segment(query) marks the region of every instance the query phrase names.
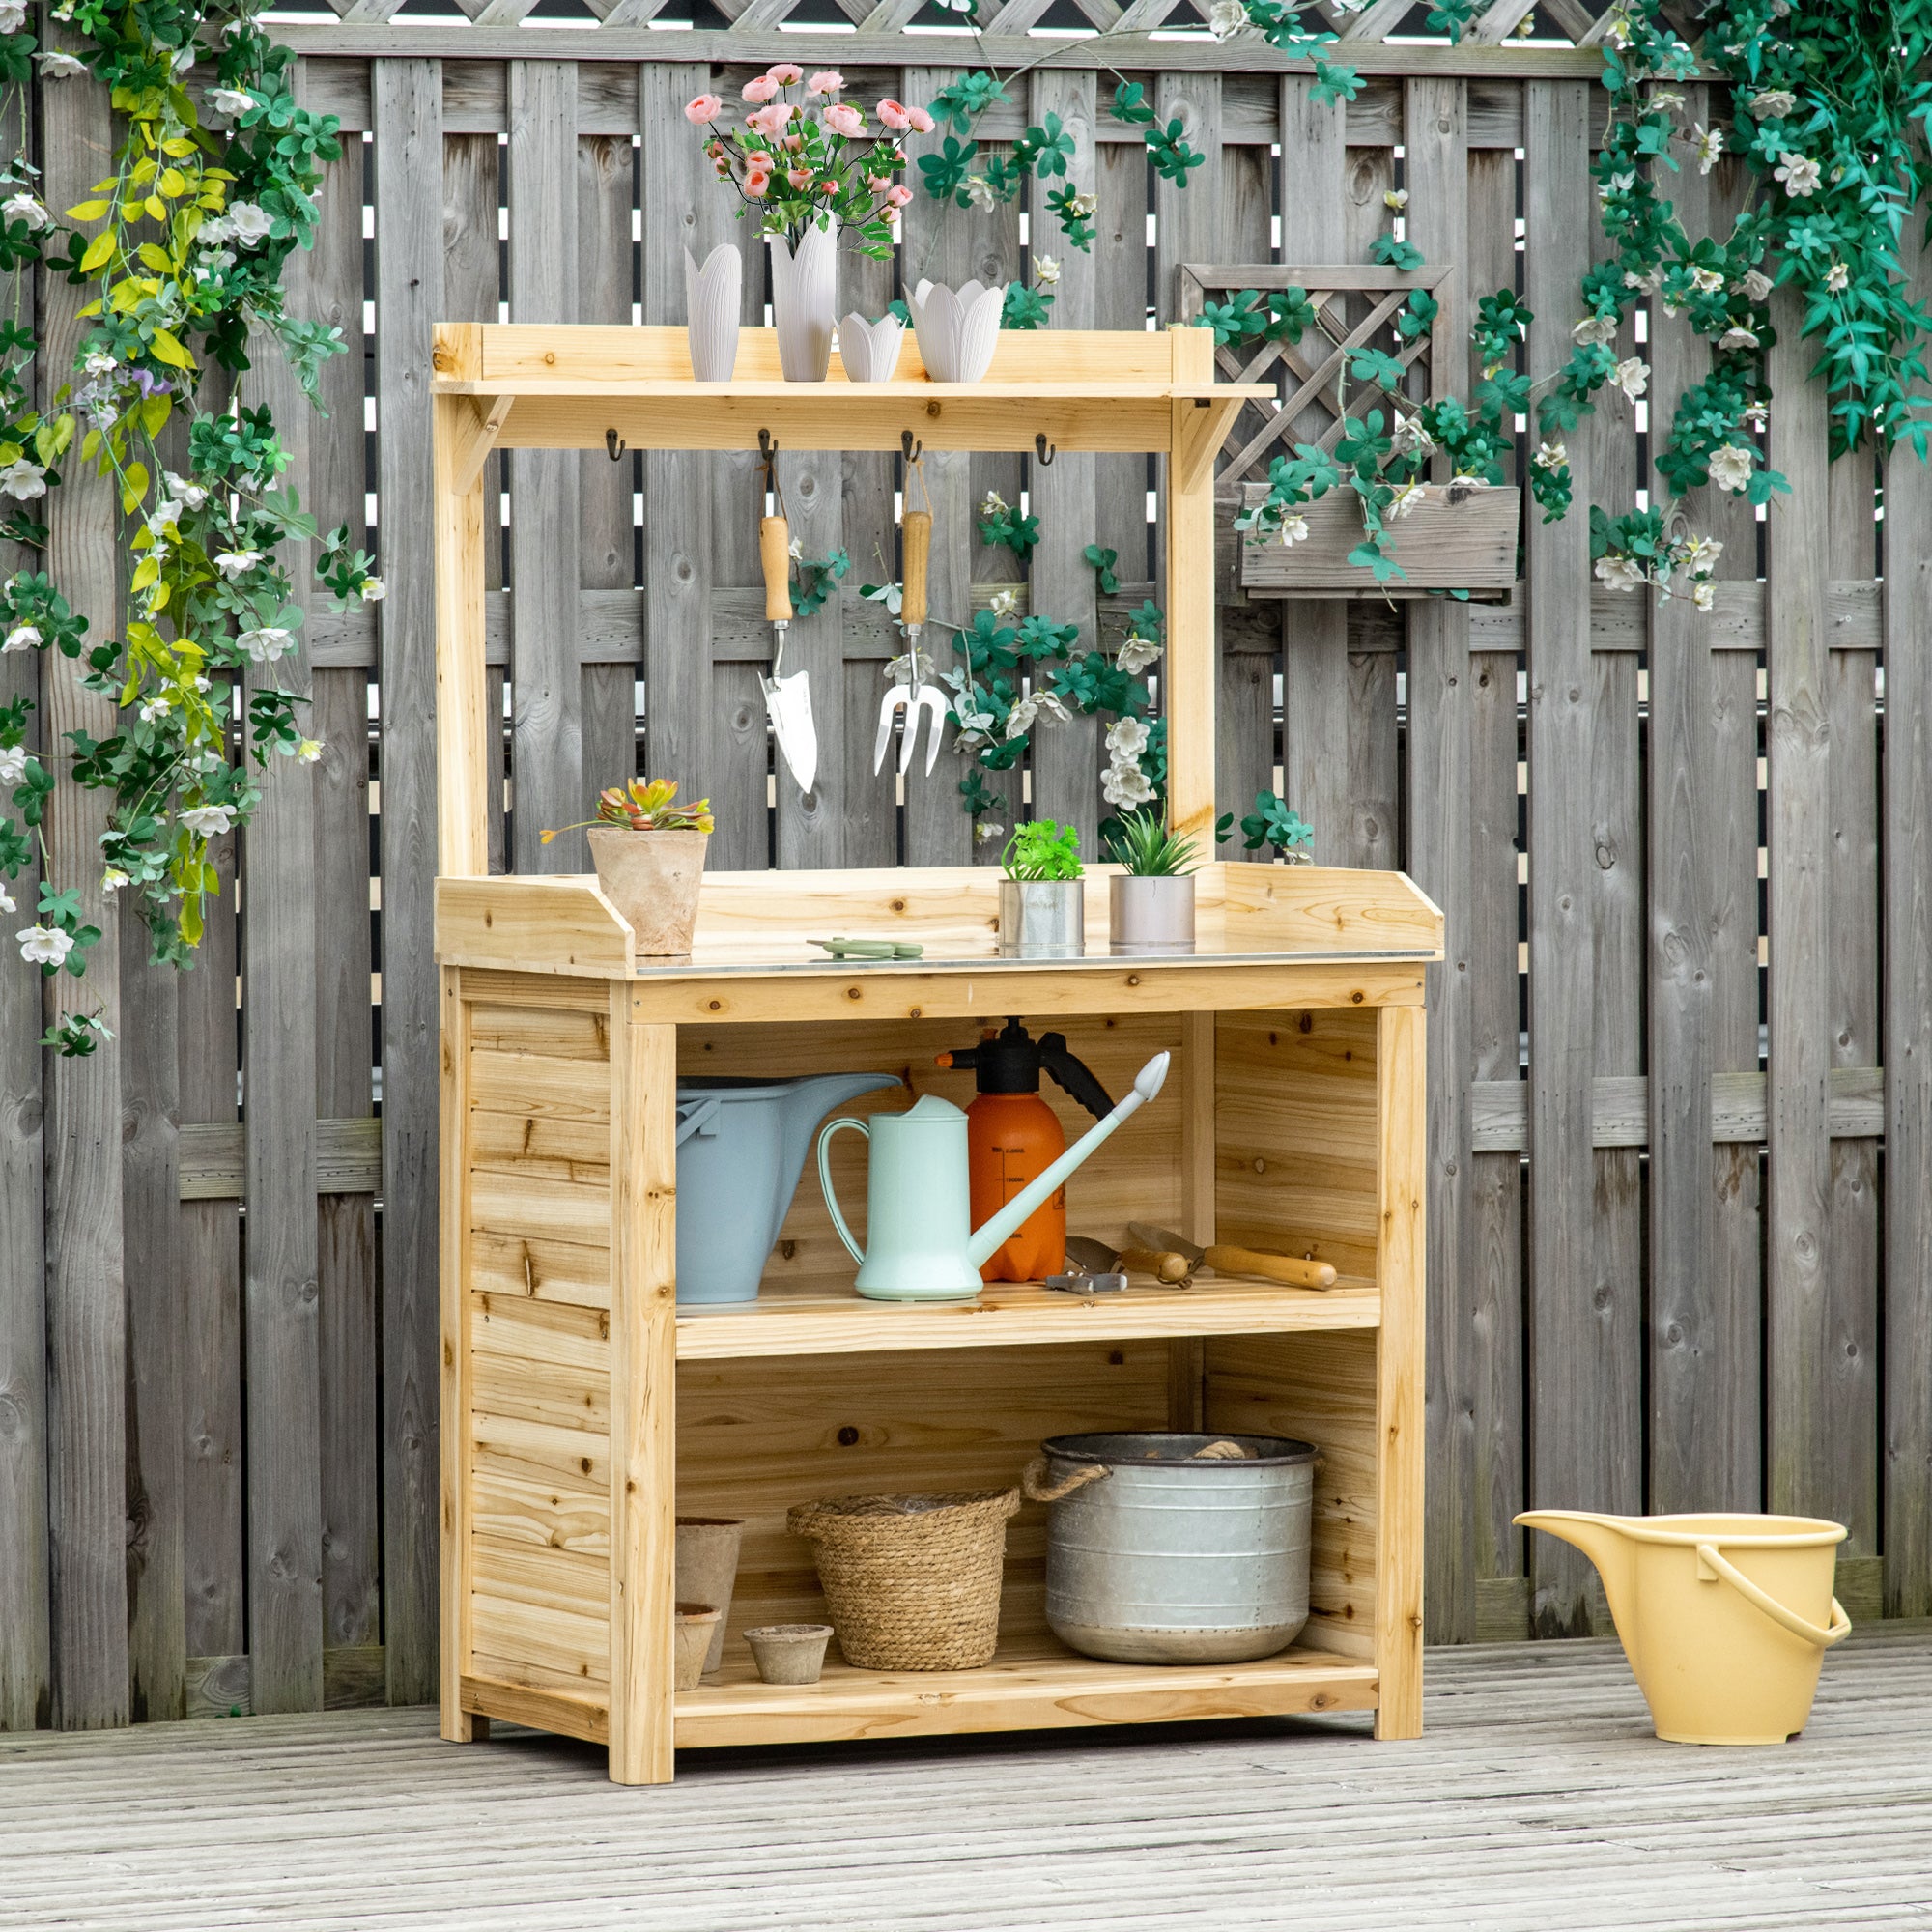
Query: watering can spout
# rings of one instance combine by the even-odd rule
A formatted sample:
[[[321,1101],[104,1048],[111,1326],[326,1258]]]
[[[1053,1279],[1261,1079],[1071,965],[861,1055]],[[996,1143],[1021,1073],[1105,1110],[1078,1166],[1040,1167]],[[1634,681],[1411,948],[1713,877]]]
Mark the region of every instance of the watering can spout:
[[[1610,1514],[1564,1510],[1541,1510],[1522,1513],[1513,1519],[1518,1525],[1545,1531],[1581,1550],[1598,1571],[1612,1616],[1620,1632],[1630,1628],[1625,1614],[1629,1604],[1634,1544],[1630,1532],[1633,1524],[1643,1520]]]
[[[971,1236],[966,1256],[972,1268],[978,1270],[1008,1238],[1065,1183],[1065,1179],[1130,1116],[1159,1093],[1168,1070],[1171,1056],[1163,1050],[1143,1066],[1126,1096],[1073,1146]]]

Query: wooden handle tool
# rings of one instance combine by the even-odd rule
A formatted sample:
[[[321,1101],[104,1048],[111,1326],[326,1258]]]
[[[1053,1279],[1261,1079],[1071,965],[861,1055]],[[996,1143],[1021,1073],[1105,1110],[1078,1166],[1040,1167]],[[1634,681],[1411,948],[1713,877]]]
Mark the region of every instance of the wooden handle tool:
[[[904,574],[900,615],[901,623],[910,631],[916,631],[925,624],[927,613],[927,581],[932,521],[931,511],[906,511],[902,519]]]
[[[1158,1252],[1137,1247],[1130,1247],[1119,1251],[1115,1258],[1122,1268],[1148,1273],[1160,1282],[1172,1285],[1184,1282],[1191,1273],[1191,1265],[1184,1256],[1172,1252]]]
[[[1329,1264],[1233,1246],[1210,1244],[1203,1257],[1204,1264],[1221,1273],[1248,1274],[1294,1286],[1321,1289],[1332,1288],[1337,1278],[1336,1269]]]
[[[789,623],[794,615],[789,590],[790,558],[788,523],[783,516],[766,516],[761,520],[759,537],[760,557],[765,586],[765,613],[767,620],[776,623]]]

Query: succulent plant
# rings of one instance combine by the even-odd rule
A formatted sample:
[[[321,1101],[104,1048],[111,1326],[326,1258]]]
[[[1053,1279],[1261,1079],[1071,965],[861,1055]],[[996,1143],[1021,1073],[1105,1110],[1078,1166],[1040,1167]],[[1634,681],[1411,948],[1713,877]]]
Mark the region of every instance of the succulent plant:
[[[608,787],[600,793],[596,817],[569,826],[542,831],[541,839],[546,845],[564,832],[601,824],[622,826],[638,832],[668,831],[713,832],[715,823],[707,799],[686,804],[674,803],[677,781],[633,779],[627,785]]]

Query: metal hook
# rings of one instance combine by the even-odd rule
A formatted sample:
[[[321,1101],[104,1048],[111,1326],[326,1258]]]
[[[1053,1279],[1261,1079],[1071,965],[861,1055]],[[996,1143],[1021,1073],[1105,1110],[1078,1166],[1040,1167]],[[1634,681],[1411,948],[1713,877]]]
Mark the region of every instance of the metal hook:
[[[923,454],[923,442],[916,443],[911,430],[903,430],[901,436],[901,448],[904,461],[910,465],[918,462]]]
[[[607,453],[613,463],[619,461],[626,452],[627,445],[620,438],[617,431],[613,428],[607,428],[605,439]]]
[[[759,450],[761,461],[769,465],[777,452],[779,446],[772,438],[768,429],[761,428],[759,432]]]
[[[1037,433],[1035,440],[1036,461],[1042,467],[1050,467],[1057,453],[1057,449],[1049,448],[1045,433]]]

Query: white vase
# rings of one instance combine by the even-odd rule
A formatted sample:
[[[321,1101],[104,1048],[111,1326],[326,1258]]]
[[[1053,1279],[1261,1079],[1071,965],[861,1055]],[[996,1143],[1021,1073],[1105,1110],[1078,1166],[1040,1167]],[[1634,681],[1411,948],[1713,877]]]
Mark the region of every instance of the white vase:
[[[743,273],[742,259],[734,244],[720,244],[709,253],[701,269],[688,248],[685,252],[688,343],[694,377],[697,382],[729,382],[733,376],[739,336]]]
[[[849,379],[855,383],[882,383],[892,381],[901,352],[905,324],[890,313],[870,324],[856,311],[840,319],[838,327],[838,346],[841,362]]]
[[[1005,300],[1005,285],[982,286],[975,279],[957,291],[923,280],[908,300],[925,372],[930,380],[950,384],[973,384],[986,375],[995,352]]]
[[[772,302],[783,379],[792,382],[823,382],[827,375],[835,318],[838,223],[809,226],[794,251],[780,235],[771,237]]]

